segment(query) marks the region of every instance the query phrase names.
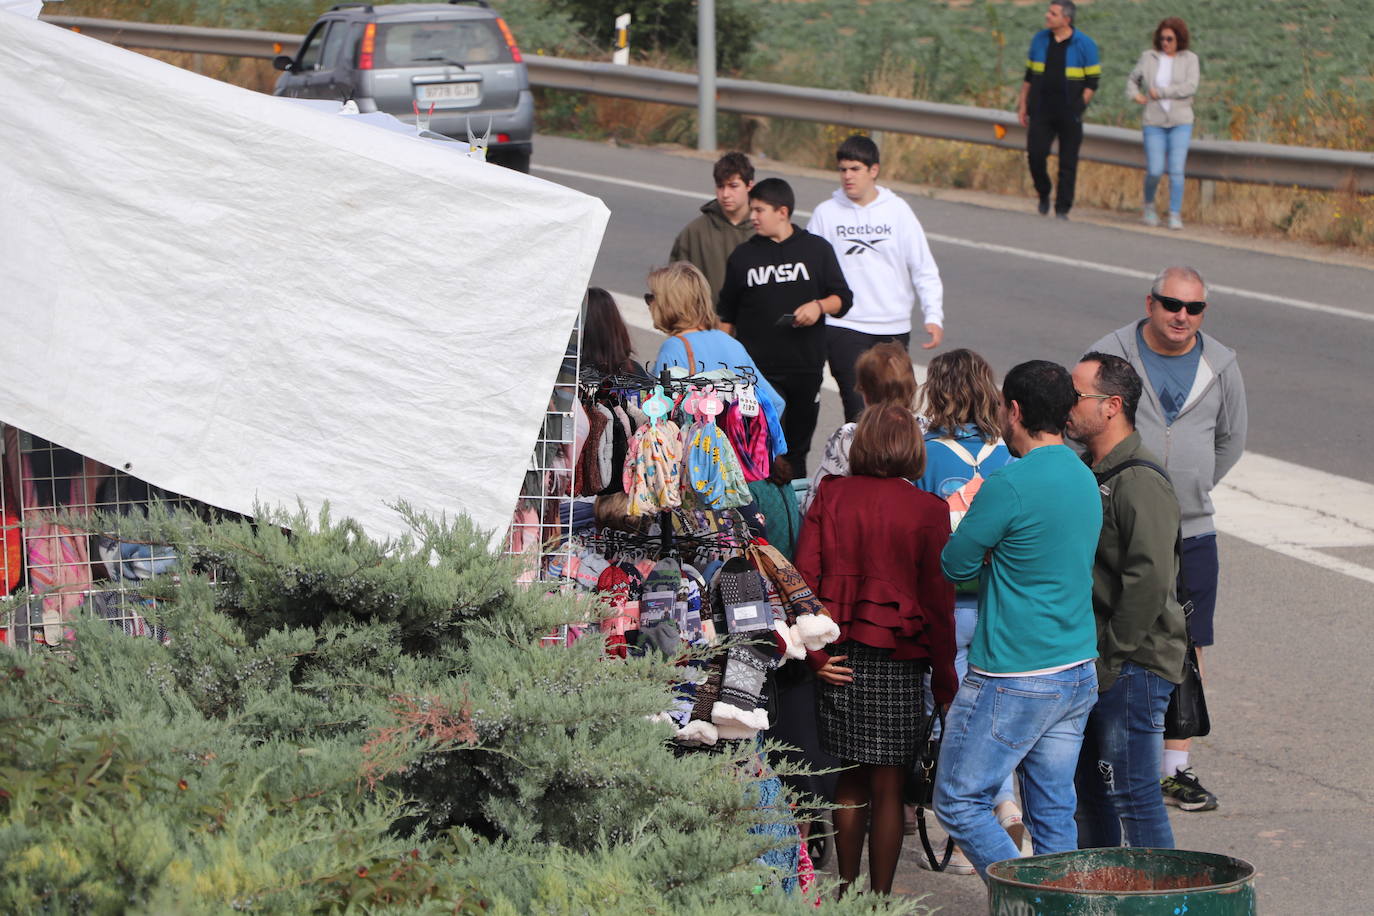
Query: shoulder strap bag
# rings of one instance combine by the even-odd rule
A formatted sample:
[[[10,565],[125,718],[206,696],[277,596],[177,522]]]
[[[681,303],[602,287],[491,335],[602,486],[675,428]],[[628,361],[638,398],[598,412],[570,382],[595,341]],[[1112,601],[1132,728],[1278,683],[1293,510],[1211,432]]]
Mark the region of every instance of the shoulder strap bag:
[[[677,339],[681,342],[686,352],[687,364],[686,368],[689,376],[696,374],[696,362],[694,358],[693,348],[683,333],[672,334],[672,338]]]
[[[926,820],[926,811],[933,806],[933,796],[942,735],[944,730],[945,713],[937,707],[934,714],[922,717],[913,758],[904,787],[904,801],[916,807],[917,826],[923,849],[932,871],[944,871],[951,858],[955,845],[952,838],[947,838],[942,857],[938,857],[930,841]]]

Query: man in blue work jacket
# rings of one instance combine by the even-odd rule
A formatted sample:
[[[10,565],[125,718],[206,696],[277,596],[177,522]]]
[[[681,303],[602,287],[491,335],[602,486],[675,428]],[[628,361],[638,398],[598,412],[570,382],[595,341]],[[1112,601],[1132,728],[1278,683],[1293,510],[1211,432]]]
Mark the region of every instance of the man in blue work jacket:
[[[1083,113],[1096,91],[1102,73],[1097,45],[1090,37],[1074,28],[1076,6],[1073,0],[1053,0],[1045,14],[1046,28],[1036,33],[1031,40],[1025,75],[1018,102],[1018,115],[1021,125],[1028,128],[1027,145],[1030,172],[1039,198],[1039,214],[1049,214],[1051,183],[1047,167],[1047,160],[1052,142],[1057,136],[1059,148],[1059,172],[1054,204],[1057,218],[1067,219],[1074,197],[1078,156],[1083,134]]]

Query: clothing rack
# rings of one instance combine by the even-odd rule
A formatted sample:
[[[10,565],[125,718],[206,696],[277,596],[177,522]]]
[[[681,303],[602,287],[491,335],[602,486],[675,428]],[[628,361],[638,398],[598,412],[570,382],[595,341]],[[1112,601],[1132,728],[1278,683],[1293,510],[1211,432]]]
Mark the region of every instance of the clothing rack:
[[[574,539],[577,546],[598,551],[605,556],[633,551],[643,552],[647,556],[665,557],[671,555],[686,555],[706,551],[724,551],[735,552],[743,550],[747,539],[743,540],[732,530],[695,534],[687,534],[674,531],[669,521],[666,531],[649,534],[603,528],[591,533],[581,532]],[[661,514],[671,517],[670,511]]]
[[[650,364],[645,363],[645,374],[611,373],[607,374],[591,367],[583,367],[578,376],[579,386],[591,393],[607,390],[643,392],[651,390],[655,384],[662,386],[666,395],[684,392],[693,387],[701,388],[711,385],[719,385],[722,380],[703,374],[715,370],[706,368],[704,363],[698,362],[698,372],[686,377],[674,377],[666,368],[655,378],[650,369]],[[721,362],[719,368],[729,371],[749,385],[758,385],[759,377],[752,366],[731,366]]]

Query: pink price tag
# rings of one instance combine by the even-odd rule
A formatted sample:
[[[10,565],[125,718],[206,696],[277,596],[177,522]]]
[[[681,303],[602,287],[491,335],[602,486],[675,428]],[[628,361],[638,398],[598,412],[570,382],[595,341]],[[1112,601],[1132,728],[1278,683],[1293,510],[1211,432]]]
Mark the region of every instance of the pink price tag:
[[[708,386],[697,405],[698,411],[712,421],[724,410],[724,402],[716,393],[713,386]]]

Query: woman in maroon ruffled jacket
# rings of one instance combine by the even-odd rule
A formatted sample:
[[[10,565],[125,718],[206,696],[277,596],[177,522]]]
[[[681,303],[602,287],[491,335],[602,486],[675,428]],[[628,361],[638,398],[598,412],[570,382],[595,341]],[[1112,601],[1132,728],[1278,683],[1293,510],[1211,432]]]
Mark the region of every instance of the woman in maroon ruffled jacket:
[[[804,520],[797,547],[796,567],[829,611],[842,635],[828,650],[808,653],[821,685],[817,696],[823,749],[853,766],[840,774],[834,802],[847,807],[835,810],[837,865],[844,890],[857,879],[865,835],[869,838],[870,881],[873,892],[890,893],[904,835],[902,792],[906,771],[913,757],[922,710],[923,676],[929,670],[936,704],[950,704],[958,687],[954,666],[954,589],[941,573],[940,554],[951,532],[948,504],[912,484],[923,472],[925,456],[922,432],[909,408],[887,403],[869,406],[859,418],[850,453],[851,476],[823,478]]]

